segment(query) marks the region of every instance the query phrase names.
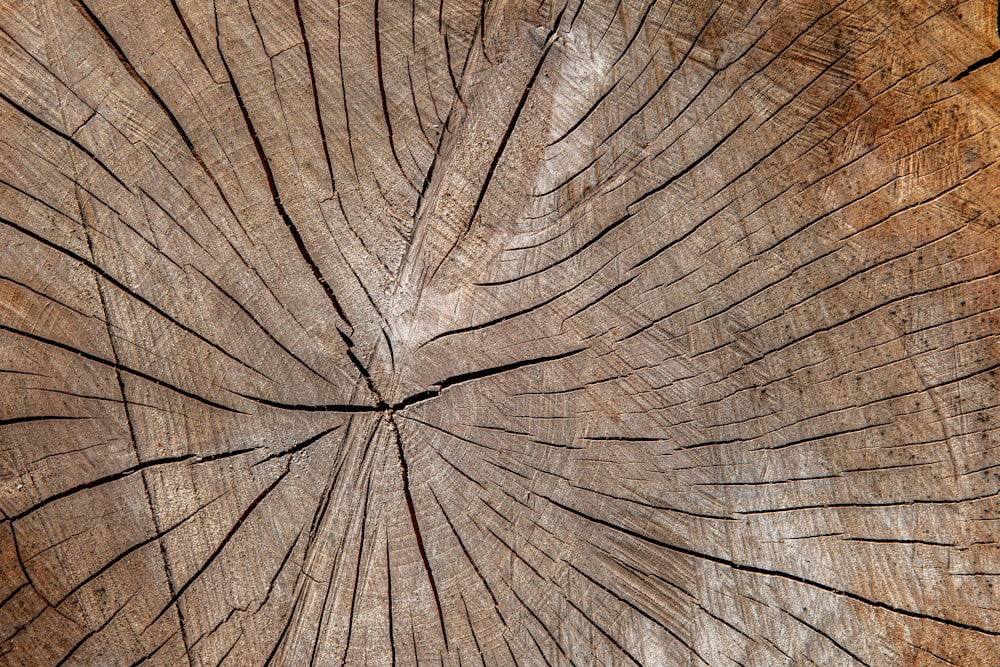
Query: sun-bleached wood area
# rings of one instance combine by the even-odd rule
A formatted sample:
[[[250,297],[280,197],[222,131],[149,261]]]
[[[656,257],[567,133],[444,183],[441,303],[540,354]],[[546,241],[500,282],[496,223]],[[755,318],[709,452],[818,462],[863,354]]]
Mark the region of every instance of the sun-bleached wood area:
[[[1000,651],[1000,436],[997,429],[1000,315],[1000,40],[995,0],[723,0],[100,0],[2,0],[0,17],[0,664],[11,666],[493,665],[556,666],[995,665]]]

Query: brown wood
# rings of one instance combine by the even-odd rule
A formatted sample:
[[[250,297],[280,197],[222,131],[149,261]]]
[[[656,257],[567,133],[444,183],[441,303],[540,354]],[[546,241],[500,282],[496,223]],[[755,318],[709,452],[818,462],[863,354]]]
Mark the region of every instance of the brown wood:
[[[424,0],[5,0],[0,3],[0,586],[0,664],[57,665],[996,665],[1000,651],[1000,433],[998,429],[1000,58],[996,1],[618,0],[449,2]]]

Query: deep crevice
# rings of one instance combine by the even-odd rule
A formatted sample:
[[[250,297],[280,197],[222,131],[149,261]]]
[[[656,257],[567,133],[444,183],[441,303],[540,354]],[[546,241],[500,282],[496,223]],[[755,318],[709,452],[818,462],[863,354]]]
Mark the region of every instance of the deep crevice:
[[[320,285],[337,314],[353,332],[353,326],[326,279],[305,244],[304,239],[282,203],[270,163],[244,101],[235,78],[222,49],[218,15],[216,11],[215,21],[217,34],[216,38],[220,59],[227,74],[232,91],[250,135],[266,180],[273,203],[279,215],[289,231],[302,258],[309,267],[316,280]]]
[[[446,651],[448,649],[448,636],[438,589],[426,550],[410,488],[409,477],[409,470],[402,441],[396,424],[390,413],[388,419],[389,427],[395,439],[401,470],[402,485],[405,499],[415,539],[435,603]]]

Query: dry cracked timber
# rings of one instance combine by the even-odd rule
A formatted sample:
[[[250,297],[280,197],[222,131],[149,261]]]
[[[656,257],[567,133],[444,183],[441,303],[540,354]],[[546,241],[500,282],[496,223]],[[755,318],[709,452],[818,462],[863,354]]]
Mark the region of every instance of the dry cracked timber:
[[[0,6],[0,665],[578,665],[993,665],[1000,652],[1000,434],[998,430],[1000,45],[995,1],[581,0],[448,0],[4,0]]]

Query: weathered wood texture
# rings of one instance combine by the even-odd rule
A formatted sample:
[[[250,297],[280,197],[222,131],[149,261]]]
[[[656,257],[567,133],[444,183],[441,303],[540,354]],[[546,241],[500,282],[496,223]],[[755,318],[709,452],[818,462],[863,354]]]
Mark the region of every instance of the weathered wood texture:
[[[998,424],[1000,65],[996,2],[853,0],[490,1],[304,0],[2,0],[0,14],[0,664],[53,665],[995,665],[1000,654],[1000,438]]]

